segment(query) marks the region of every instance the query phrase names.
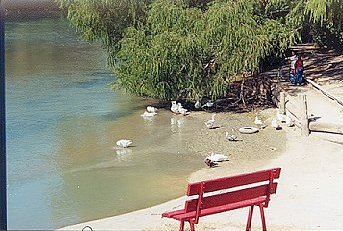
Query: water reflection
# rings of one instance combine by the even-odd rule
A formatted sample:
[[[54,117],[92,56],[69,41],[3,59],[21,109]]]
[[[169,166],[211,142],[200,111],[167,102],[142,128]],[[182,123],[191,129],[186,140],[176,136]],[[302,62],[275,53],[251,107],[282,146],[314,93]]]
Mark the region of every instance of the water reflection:
[[[175,133],[179,131],[181,131],[182,127],[184,126],[185,120],[183,117],[172,117],[170,120],[171,130],[174,134]]]
[[[117,155],[117,160],[120,162],[124,161],[128,161],[132,159],[132,149],[127,148],[123,148],[121,149],[117,149],[115,150]]]
[[[156,116],[147,116],[143,114],[141,116],[148,126],[152,125],[154,120],[155,120]]]

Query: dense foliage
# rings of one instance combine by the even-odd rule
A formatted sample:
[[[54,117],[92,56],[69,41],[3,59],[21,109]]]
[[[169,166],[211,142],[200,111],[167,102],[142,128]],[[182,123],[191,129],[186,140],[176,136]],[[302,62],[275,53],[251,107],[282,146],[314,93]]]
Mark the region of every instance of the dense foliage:
[[[147,16],[147,20],[144,25],[129,28],[120,43],[121,48],[117,56],[121,63],[115,68],[118,84],[137,94],[167,99],[176,98],[184,98],[193,99],[205,96],[217,97],[225,95],[227,87],[237,74],[245,70],[258,69],[260,60],[273,52],[277,53],[286,49],[290,45],[291,37],[290,29],[281,25],[279,21],[256,16],[253,12],[256,4],[254,0],[250,1],[224,2],[213,3],[205,13],[197,8],[188,8],[182,3],[176,3],[169,1],[161,0],[153,3]]]
[[[258,70],[264,59],[283,56],[289,46],[302,39],[308,41],[316,41],[326,45],[334,40],[336,46],[341,44],[343,36],[342,29],[343,0],[272,0],[266,1],[260,0],[145,0],[57,0],[62,6],[68,8],[68,17],[73,25],[82,32],[83,37],[88,40],[100,40],[109,53],[109,61],[116,75],[115,86],[122,87],[134,94],[165,99],[198,99],[206,96],[212,98],[225,97],[231,82],[242,72],[252,70]]]
[[[286,24],[290,25],[293,29],[298,31],[301,35],[301,40],[305,42],[315,42],[320,44],[320,45],[341,50],[343,42],[343,0],[271,0],[266,4],[271,16],[281,16]]]

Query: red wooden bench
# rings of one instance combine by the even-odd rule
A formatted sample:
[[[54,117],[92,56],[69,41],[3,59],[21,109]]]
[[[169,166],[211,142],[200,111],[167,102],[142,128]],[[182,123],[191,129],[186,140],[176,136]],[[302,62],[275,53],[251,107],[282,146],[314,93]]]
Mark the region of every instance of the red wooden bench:
[[[271,169],[228,177],[192,183],[188,184],[187,196],[193,196],[194,199],[191,198],[186,201],[184,209],[162,213],[162,217],[172,218],[180,221],[180,231],[184,231],[184,223],[189,222],[191,231],[195,231],[194,224],[198,224],[200,217],[245,207],[250,207],[246,228],[247,231],[251,231],[251,220],[254,206],[258,206],[260,210],[262,225],[264,231],[266,230],[266,226],[264,212],[264,208],[268,207],[268,204],[270,200],[270,195],[276,193],[277,183],[273,180],[279,178],[281,169],[279,168],[275,168]]]

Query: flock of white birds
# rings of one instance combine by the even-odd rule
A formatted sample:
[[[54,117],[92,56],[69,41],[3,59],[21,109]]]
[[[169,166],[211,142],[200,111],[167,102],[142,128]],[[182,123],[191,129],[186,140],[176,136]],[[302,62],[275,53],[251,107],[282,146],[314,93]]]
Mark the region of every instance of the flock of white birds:
[[[171,107],[171,111],[176,114],[181,114],[185,116],[186,114],[187,116],[187,112],[188,110],[183,107],[181,103],[177,103],[177,101],[171,101],[172,105]]]
[[[282,114],[278,108],[276,114],[276,118],[273,118],[271,122],[271,126],[277,130],[281,129],[280,123],[285,123],[288,127],[294,126],[293,121],[287,116]],[[228,156],[216,153],[211,153],[205,158],[204,162],[210,167],[218,166],[218,162],[225,161],[229,160]],[[183,107],[181,103],[177,103],[177,101],[171,101],[171,107],[170,109],[172,113],[184,115],[184,116],[188,114],[188,110]],[[147,106],[146,111],[140,116],[145,117],[152,117],[158,114],[157,113],[158,109],[152,106]],[[125,139],[121,139],[116,142],[117,147],[122,148],[127,148],[133,143],[132,140]],[[257,112],[254,122],[254,124],[260,129],[267,127],[262,120]],[[214,112],[210,120],[204,122],[205,126],[209,129],[215,128],[215,118],[216,114]],[[225,132],[225,138],[229,141],[238,141],[237,136],[233,135],[228,132]],[[209,102],[203,105],[201,105],[199,101],[194,104],[195,108],[212,107],[214,104]]]

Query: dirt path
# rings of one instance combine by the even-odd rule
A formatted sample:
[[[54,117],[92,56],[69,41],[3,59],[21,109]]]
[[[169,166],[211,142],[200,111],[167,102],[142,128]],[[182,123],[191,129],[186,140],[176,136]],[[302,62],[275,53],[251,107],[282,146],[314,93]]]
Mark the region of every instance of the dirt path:
[[[325,54],[320,54],[308,59],[305,63],[305,68],[307,68],[307,78],[310,79],[319,85],[331,95],[334,95],[338,100],[343,101],[343,55],[335,55],[332,53]],[[312,88],[306,91],[308,95],[310,112],[316,116],[320,116],[322,121],[335,123],[343,125],[343,105],[342,105],[326,96],[321,92],[316,89]],[[319,64],[318,60],[322,60]]]

